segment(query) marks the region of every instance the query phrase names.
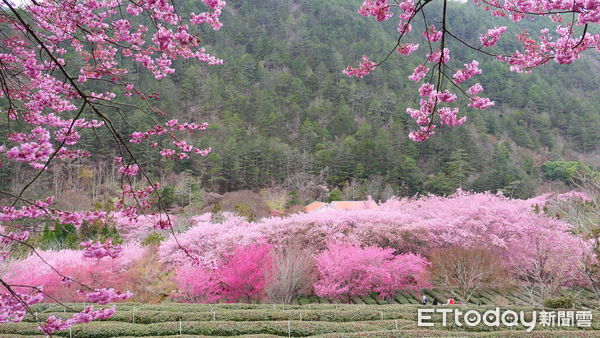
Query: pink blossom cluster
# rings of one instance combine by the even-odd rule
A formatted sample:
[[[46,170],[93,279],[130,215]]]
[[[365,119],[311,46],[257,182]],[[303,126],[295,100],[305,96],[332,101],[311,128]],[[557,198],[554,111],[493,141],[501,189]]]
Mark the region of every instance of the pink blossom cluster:
[[[376,68],[376,63],[368,59],[368,57],[364,56],[363,56],[360,63],[358,68],[354,68],[350,66],[349,66],[343,71],[345,75],[351,76],[355,76],[359,78],[361,78],[369,74],[372,70]]]
[[[144,256],[146,250],[137,244],[128,244],[123,246],[119,255],[115,258],[108,257],[100,258],[87,258],[81,250],[39,251],[19,261],[14,259],[6,262],[7,271],[2,278],[10,285],[30,285],[41,289],[49,296],[47,300],[53,302],[57,300],[63,302],[88,302],[95,300],[111,299],[115,301],[125,299],[129,293],[121,293],[102,290],[107,289],[123,290],[127,288],[127,281],[123,275],[133,264]],[[16,286],[12,288],[21,294],[35,295],[34,289]],[[87,286],[93,289],[90,300],[86,295]]]
[[[189,158],[189,153],[199,154],[201,156],[207,156],[211,149],[210,147],[201,149],[189,144],[184,140],[179,140],[174,133],[176,131],[182,131],[186,130],[191,133],[195,130],[206,130],[208,123],[197,124],[195,123],[180,123],[178,120],[174,119],[165,123],[165,126],[157,125],[152,129],[144,132],[135,132],[131,134],[130,142],[138,144],[141,144],[143,140],[146,140],[153,136],[167,135],[171,140],[175,148],[165,148],[160,151],[161,156],[167,159],[176,159],[181,160]],[[151,148],[156,148],[159,144],[154,142],[150,144]],[[181,150],[178,154],[177,149]]]
[[[192,221],[196,221],[196,225],[177,237],[177,241],[172,237],[162,243],[159,249],[159,256],[163,262],[175,264],[184,264],[188,263],[190,259],[189,255],[195,258],[193,264],[213,269],[217,267],[221,258],[239,246],[244,246],[256,243],[257,238],[259,238],[260,234],[255,227],[248,223],[245,218],[228,213],[223,214],[225,221],[222,223],[211,223],[211,213],[209,213],[201,217],[194,217]],[[180,244],[186,250],[184,251],[180,249]]]
[[[423,97],[420,101],[420,109],[407,108],[406,112],[415,120],[417,124],[421,126],[417,131],[410,131],[409,138],[416,142],[422,142],[427,140],[434,132],[435,126],[433,122],[434,111],[439,115],[441,124],[451,126],[460,126],[466,121],[466,117],[458,118],[457,116],[459,109],[447,107],[437,107],[441,103],[449,103],[453,102],[458,98],[457,95],[447,90],[438,93],[435,89],[434,85],[430,83],[423,83],[419,89],[419,95]]]
[[[468,64],[464,64],[465,68],[458,70],[453,76],[454,80],[458,83],[461,83],[466,81],[470,79],[476,75],[481,74],[482,70],[478,67],[480,63],[475,60],[472,61],[472,62]]]
[[[467,93],[471,95],[476,95],[482,92],[483,92],[483,87],[478,83],[476,83],[476,84],[468,88]]]
[[[384,298],[391,297],[399,290],[417,291],[423,288],[431,286],[427,279],[427,268],[430,264],[426,259],[419,255],[409,253],[394,255],[394,249],[369,246],[365,248],[355,244],[346,244],[329,242],[326,250],[316,256],[316,265],[319,276],[314,288],[317,295],[331,299],[340,299],[347,300],[352,297],[359,296],[365,296],[375,292]]]
[[[235,248],[229,253],[222,256],[217,267],[212,269],[210,268],[185,265],[176,268],[176,280],[182,299],[190,301],[213,302],[217,301],[236,302],[262,299],[265,295],[264,291],[273,267],[273,258],[271,254],[271,246],[263,244],[243,246]]]
[[[50,219],[56,220],[64,224],[71,224],[78,227],[85,222],[93,222],[97,220],[103,220],[107,213],[103,211],[92,211],[70,212],[51,209],[50,206],[54,201],[54,197],[49,197],[42,201],[29,202],[31,204],[20,207],[8,206],[0,206],[0,221],[10,222],[24,218],[35,219],[46,217]]]
[[[106,257],[116,258],[122,250],[122,246],[113,244],[111,239],[108,239],[102,243],[90,241],[83,242],[79,245],[84,248],[83,255],[84,257],[100,259]]]
[[[166,230],[177,224],[178,217],[174,215],[158,214],[143,214],[139,215],[135,212],[135,207],[132,214],[125,211],[132,209],[130,208],[117,212],[111,213],[109,216],[110,221],[115,224],[121,236],[128,242],[141,241],[152,232],[158,230]]]
[[[92,306],[86,306],[82,312],[77,313],[70,318],[65,320],[52,315],[48,317],[42,325],[37,328],[45,334],[52,335],[58,331],[64,330],[76,324],[85,323],[100,319],[108,319],[112,317],[116,311],[115,307],[103,309],[94,310]]]
[[[443,59],[442,56],[442,52],[441,50],[437,50],[437,51],[431,54],[426,54],[427,62],[432,63],[440,63],[440,59],[443,64],[447,64],[450,60],[450,51],[448,48],[444,48],[443,53]]]
[[[419,44],[408,43],[406,44],[402,44],[397,48],[397,52],[405,56],[412,54],[415,51],[419,48]]]
[[[475,96],[471,98],[470,97],[471,103],[467,106],[479,109],[486,109],[494,105],[496,103],[488,98],[484,98],[477,96]]]
[[[502,35],[506,30],[506,26],[502,26],[500,27],[495,27],[491,29],[490,29],[485,33],[480,36],[480,41],[483,47],[492,47],[498,42]]]
[[[423,65],[420,65],[416,67],[413,72],[409,77],[410,80],[416,82],[421,81],[425,76],[429,70],[429,68],[428,68]]]
[[[440,31],[436,30],[435,26],[431,24],[424,32],[423,30],[423,35],[426,39],[427,41],[432,42],[437,42],[442,36],[442,31]]]
[[[140,167],[136,164],[130,164],[132,165],[128,165],[120,167],[119,166],[118,172],[124,175],[129,176],[135,176],[141,172],[141,171]]]
[[[107,213],[104,211],[89,211],[75,212],[57,211],[53,211],[56,216],[55,218],[63,224],[71,224],[77,227],[81,226],[85,222],[92,223],[98,220],[104,221]]]
[[[129,291],[122,293],[117,292],[112,288],[103,288],[101,289],[97,289],[92,292],[86,293],[86,298],[88,302],[102,304],[107,304],[119,300],[125,300],[132,297],[134,295]]]
[[[203,12],[197,15],[195,13],[191,13],[191,17],[190,19],[193,24],[200,24],[206,22],[212,26],[215,31],[221,28],[222,24],[219,20],[222,10],[226,3],[225,1],[217,0],[204,0],[202,1],[213,10],[210,12]]]
[[[29,237],[29,232],[27,231],[22,231],[18,232],[11,232],[7,234],[0,234],[0,243],[1,243],[9,245],[16,241],[17,242],[22,242],[26,241]]]
[[[358,13],[365,17],[374,16],[376,20],[381,22],[387,20],[393,16],[393,14],[390,10],[390,5],[387,0],[365,0],[359,9]]]
[[[25,305],[29,306],[41,302],[44,297],[42,293],[36,293],[31,295],[27,294],[18,294],[19,300],[12,294],[7,292],[0,295],[0,323],[15,322],[21,322],[27,313],[27,309]]]

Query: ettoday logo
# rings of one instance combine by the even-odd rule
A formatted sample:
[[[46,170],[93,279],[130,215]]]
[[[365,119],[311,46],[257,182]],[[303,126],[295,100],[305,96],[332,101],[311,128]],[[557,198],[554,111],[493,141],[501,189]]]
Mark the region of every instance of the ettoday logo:
[[[527,332],[531,332],[536,326],[555,327],[591,327],[592,317],[592,311],[533,311],[529,312],[519,311],[519,312],[508,309],[504,310],[497,307],[496,308],[481,312],[473,309],[465,311],[457,308],[424,308],[418,309],[418,326],[423,327],[434,327],[437,323],[433,321],[433,314],[441,314],[442,318],[441,325],[447,327],[451,316],[453,321],[452,325],[459,327],[465,326],[472,327],[482,324],[489,327],[510,327],[521,326],[525,327]]]

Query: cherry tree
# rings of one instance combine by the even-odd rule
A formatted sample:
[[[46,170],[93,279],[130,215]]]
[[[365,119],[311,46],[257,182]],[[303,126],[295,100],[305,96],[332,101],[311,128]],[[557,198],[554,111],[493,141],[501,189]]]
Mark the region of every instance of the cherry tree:
[[[394,255],[394,249],[389,248],[369,247],[362,248],[355,244],[344,244],[337,242],[329,242],[326,250],[316,256],[316,262],[319,279],[314,286],[316,294],[321,297],[343,299],[347,300],[352,297],[368,295],[373,292],[377,292],[381,296],[386,298],[393,297],[395,293],[400,290],[417,291],[422,288],[430,286],[426,276],[426,271],[430,263],[422,256],[410,253]]]
[[[68,212],[54,208],[52,195],[37,200],[27,196],[31,186],[53,162],[94,156],[78,144],[84,134],[94,135],[96,129],[106,128],[116,143],[114,160],[122,177],[121,197],[116,207],[123,217],[135,218],[149,209],[154,199],[165,209],[157,190],[159,186],[148,178],[131,145],[144,144],[168,160],[185,159],[192,155],[206,156],[211,149],[186,143],[183,134],[206,129],[206,123],[183,122],[167,118],[167,114],[156,108],[152,102],[159,98],[159,93],[146,93],[133,83],[123,60],[149,72],[158,80],[174,73],[173,62],[178,59],[192,59],[214,65],[223,61],[209,54],[201,45],[198,25],[207,24],[217,31],[221,26],[219,17],[226,2],[219,0],[201,0],[197,11],[181,16],[171,0],[34,0],[18,3],[12,0],[0,0],[0,111],[6,115],[9,127],[6,140],[0,143],[0,165],[11,162],[27,164],[33,172],[30,181],[16,192],[0,191],[9,204],[0,205],[0,238],[5,245],[16,243],[36,251],[27,241],[30,234],[22,224],[43,219],[50,219],[80,227],[84,222],[105,221],[106,212]],[[7,281],[0,279],[4,294],[0,295],[0,322],[22,320],[31,305],[42,300],[46,292],[34,285],[20,285],[19,290],[28,287],[31,292],[19,292]],[[39,327],[46,335],[74,324],[111,316],[115,309],[95,310],[91,307],[69,319],[50,318]],[[130,135],[122,135],[115,126],[117,117],[127,121],[126,109],[140,110],[155,124],[152,129],[135,131]],[[54,272],[78,285],[90,302],[104,303],[129,296],[112,289],[96,290],[59,272],[52,266]],[[106,243],[83,243],[83,256],[95,258],[116,257],[122,248]],[[173,229],[168,214],[161,214],[152,226],[158,229]],[[126,103],[125,97],[139,97],[144,104],[136,106]],[[134,177],[142,177],[148,185],[140,187],[132,183]],[[170,140],[170,147],[159,147],[160,138]],[[1,259],[8,257],[8,252],[0,252]],[[90,88],[104,88],[97,92]]]
[[[218,266],[214,269],[200,266],[182,265],[176,270],[177,276],[176,280],[182,297],[187,300],[201,300],[205,302],[213,302],[218,301],[235,302],[255,300],[259,300],[265,297],[265,290],[273,269],[273,258],[271,254],[271,246],[266,244],[237,247],[230,253],[223,256]]]
[[[358,11],[364,17],[372,16],[380,23],[396,17],[398,21],[398,39],[389,53],[378,62],[363,56],[358,67],[348,66],[343,72],[349,76],[364,77],[396,53],[405,56],[415,53],[423,54],[422,63],[418,65],[407,79],[421,84],[417,94],[421,97],[419,108],[407,108],[407,112],[419,127],[408,135],[415,142],[425,142],[435,131],[436,125],[459,126],[466,122],[466,117],[458,117],[459,107],[450,105],[459,99],[459,95],[465,95],[469,108],[486,109],[494,105],[494,101],[482,95],[484,88],[472,79],[483,72],[477,60],[452,60],[449,41],[454,40],[463,48],[472,49],[486,56],[508,64],[511,71],[526,73],[553,60],[560,64],[570,64],[580,58],[581,54],[590,49],[600,50],[600,35],[591,33],[594,25],[600,23],[600,0],[553,1],[549,0],[473,0],[473,4],[494,16],[507,18],[515,22],[538,17],[545,17],[551,26],[541,30],[538,35],[523,31],[516,34],[523,48],[511,54],[502,54],[492,49],[507,31],[507,26],[492,27],[480,34],[479,41],[470,41],[450,29],[448,23],[453,19],[448,13],[448,0],[443,0],[442,7],[435,7],[433,0],[365,0]],[[441,22],[428,22],[426,11],[430,14],[434,11],[440,11]],[[413,30],[413,25],[419,21],[424,29],[418,32]]]

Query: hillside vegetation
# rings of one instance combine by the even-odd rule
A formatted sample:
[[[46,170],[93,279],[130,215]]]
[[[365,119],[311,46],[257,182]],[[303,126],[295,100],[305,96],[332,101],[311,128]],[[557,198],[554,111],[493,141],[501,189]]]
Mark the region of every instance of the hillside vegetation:
[[[361,1],[264,1],[230,2],[222,18],[225,26],[218,32],[206,30],[201,36],[209,51],[223,58],[224,65],[210,68],[188,61],[176,61],[174,76],[156,83],[151,74],[132,68],[130,75],[142,89],[161,92],[160,104],[169,117],[211,122],[210,130],[194,142],[213,148],[210,156],[176,163],[159,159],[158,154],[134,147],[143,163],[150,164],[152,177],[191,195],[202,189],[221,193],[245,189],[255,190],[274,185],[297,192],[307,181],[331,191],[336,187],[346,191],[344,198],[359,199],[371,195],[376,199],[426,192],[448,194],[460,187],[474,191],[499,190],[516,197],[529,197],[538,192],[548,190],[541,167],[545,162],[561,160],[578,161],[597,168],[600,162],[600,114],[597,108],[600,91],[600,62],[596,56],[584,58],[566,68],[550,63],[528,76],[510,72],[507,65],[476,55],[474,51],[454,47],[456,60],[481,59],[484,72],[479,79],[497,105],[486,111],[463,110],[469,121],[463,128],[439,129],[438,136],[423,144],[414,144],[406,136],[414,126],[405,109],[416,104],[415,85],[406,78],[419,60],[418,56],[392,58],[372,75],[360,80],[347,78],[340,71],[366,53],[373,57],[385,55],[388,51],[379,46],[392,46],[397,31],[393,24],[380,25],[355,13]],[[54,178],[39,183],[39,187],[51,188],[58,195],[65,191],[85,192],[94,200],[112,193],[115,179],[111,173],[110,152],[115,148],[106,130],[82,141],[90,149],[106,152],[106,162],[80,162],[54,166]],[[518,47],[513,36],[520,28],[509,21],[485,15],[471,5],[452,3],[449,10],[459,19],[451,22],[452,29],[473,40],[490,24],[507,25],[510,32],[497,48],[508,51]],[[153,122],[140,111],[123,109],[130,123],[116,123],[124,134],[153,127]],[[13,187],[23,183],[27,170],[16,165],[0,168],[0,185]],[[524,21],[520,26],[535,32],[543,25]],[[180,8],[191,11],[195,5],[189,0]],[[302,196],[308,200],[318,198],[318,193]],[[73,177],[61,180],[56,178],[66,175]],[[360,191],[349,195],[348,190]]]

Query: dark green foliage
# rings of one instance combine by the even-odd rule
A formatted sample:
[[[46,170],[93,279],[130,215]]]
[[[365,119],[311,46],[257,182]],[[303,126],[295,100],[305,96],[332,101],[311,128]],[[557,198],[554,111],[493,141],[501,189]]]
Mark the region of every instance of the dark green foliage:
[[[44,249],[80,249],[80,242],[89,240],[102,242],[110,238],[114,244],[119,244],[123,242],[116,227],[98,222],[82,224],[78,229],[74,226],[70,224],[62,224],[57,222],[53,224],[49,223],[45,224],[43,232],[34,239],[37,247]]]
[[[592,151],[600,145],[600,133],[591,132],[600,128],[600,117],[594,107],[600,81],[588,71],[592,61],[585,59],[567,68],[551,65],[529,76],[508,72],[508,66],[480,57],[484,71],[480,80],[497,106],[484,112],[461,108],[469,120],[465,128],[440,128],[436,136],[426,144],[413,144],[406,136],[415,125],[405,111],[407,107],[418,105],[417,86],[406,78],[419,61],[417,56],[393,58],[368,77],[358,80],[345,77],[340,71],[366,52],[376,58],[382,46],[391,45],[397,31],[391,22],[382,24],[360,17],[355,11],[360,2],[350,3],[340,0],[321,2],[303,0],[292,2],[254,2],[230,4],[234,10],[224,12],[224,27],[218,32],[207,32],[204,39],[215,53],[225,58],[225,65],[206,72],[200,67],[183,64],[178,77],[173,80],[185,94],[174,110],[189,106],[213,117],[209,135],[201,139],[214,148],[214,155],[194,162],[190,169],[202,178],[203,186],[222,192],[245,189],[258,189],[275,183],[282,184],[290,174],[298,172],[316,174],[326,169],[325,179],[330,188],[343,187],[355,178],[363,186],[375,175],[380,176],[396,195],[410,195],[421,191],[448,194],[460,187],[464,189],[502,191],[514,197],[529,197],[540,183],[540,172],[526,151],[550,154],[560,137],[568,142],[563,156],[570,156],[573,151]],[[489,17],[481,18],[482,10],[452,2],[450,10],[454,16],[470,19],[451,21],[452,29],[472,40],[499,19]],[[452,45],[456,58],[467,61],[477,57],[474,52]],[[516,48],[515,40],[508,32],[498,48],[509,50]],[[536,23],[521,24],[537,32]],[[512,31],[519,31],[515,25],[502,21]],[[585,97],[573,97],[571,92],[583,92]]]
[[[174,204],[176,200],[175,193],[175,187],[171,185],[166,186],[160,190],[160,196],[162,201],[166,207],[168,207]]]
[[[326,202],[339,201],[343,199],[342,196],[342,191],[338,188],[336,187],[330,192],[327,199],[326,198]]]
[[[543,164],[541,168],[545,178],[549,180],[557,180],[569,184],[577,183],[579,177],[585,175],[600,176],[600,172],[595,170],[590,166],[577,161],[569,161],[559,160],[557,161],[548,161]]]
[[[165,160],[145,145],[130,145],[151,178],[161,178],[165,174],[189,172],[203,189],[222,193],[246,189],[255,190],[274,185],[284,185],[292,173],[322,174],[329,189],[345,187],[354,180],[361,185],[360,198],[365,198],[369,180],[378,176],[391,193],[404,196],[425,193],[450,194],[458,188],[480,191],[501,191],[513,197],[530,197],[544,179],[570,180],[569,174],[546,173],[534,159],[543,158],[572,160],[583,154],[597,152],[600,146],[600,115],[597,108],[600,86],[596,56],[586,56],[566,67],[551,62],[529,75],[510,72],[507,65],[481,55],[450,40],[454,69],[473,59],[479,59],[484,72],[477,79],[497,106],[483,112],[471,109],[461,102],[461,115],[468,116],[467,124],[460,128],[439,127],[434,138],[424,144],[414,144],[406,136],[416,126],[406,113],[406,108],[418,106],[417,84],[406,79],[426,52],[423,48],[409,57],[394,56],[367,77],[359,80],[346,77],[340,71],[366,53],[377,61],[393,46],[397,34],[394,19],[382,24],[356,14],[361,1],[332,0],[252,1],[229,2],[222,16],[223,28],[217,32],[208,29],[200,34],[208,51],[224,59],[224,66],[210,67],[186,60],[175,61],[176,74],[161,81],[155,81],[152,75],[132,68],[128,75],[135,79],[140,90],[161,92],[160,108],[172,118],[197,122],[210,121],[210,129],[193,137],[194,144],[214,148],[210,156],[179,161]],[[449,15],[461,20],[449,20],[450,29],[474,44],[488,27],[507,25],[509,30],[497,46],[498,52],[509,52],[521,47],[513,35],[522,28],[537,32],[543,26],[537,21],[522,21],[517,24],[491,16],[473,5],[453,2],[448,5]],[[130,123],[116,123],[116,128],[124,135],[154,127],[151,119],[136,109],[122,108]],[[100,128],[95,135],[83,135],[81,145],[95,152],[111,151],[116,148],[108,131]],[[167,185],[160,192],[167,207],[176,204],[175,187]],[[0,188],[8,184],[10,172],[0,167]],[[180,11],[196,8],[194,2],[182,1]],[[427,13],[432,16],[438,3],[432,2]],[[140,103],[132,96],[124,101],[135,106]],[[292,195],[289,205],[304,203]],[[99,150],[96,135],[105,148]],[[0,121],[0,130],[7,130],[4,122]],[[158,147],[167,146],[170,141],[166,139]],[[414,32],[423,30],[415,22]]]
[[[142,246],[151,246],[160,244],[165,239],[164,235],[161,234],[157,232],[151,232],[141,243]]]
[[[39,243],[40,247],[44,248],[56,246],[63,248],[69,248],[74,249],[79,245],[78,236],[76,228],[72,225],[68,224],[66,225],[58,223],[52,224],[52,229],[48,222],[44,225],[44,229]]]
[[[570,297],[566,296],[561,296],[561,297],[545,299],[543,305],[550,308],[557,309],[564,309],[571,308],[573,305],[574,300]]]

